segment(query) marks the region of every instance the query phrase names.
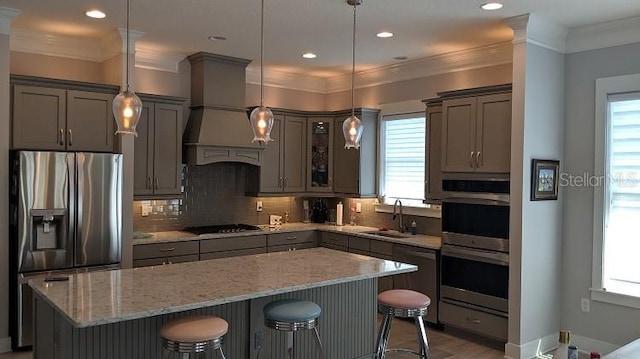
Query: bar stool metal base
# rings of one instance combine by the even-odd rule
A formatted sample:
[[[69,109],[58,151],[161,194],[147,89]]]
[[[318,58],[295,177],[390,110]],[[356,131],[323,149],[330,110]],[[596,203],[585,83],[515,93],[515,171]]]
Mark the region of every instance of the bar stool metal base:
[[[414,308],[407,309],[397,308],[379,304],[379,311],[385,315],[381,323],[377,341],[375,359],[385,359],[388,352],[405,352],[412,353],[418,356],[422,359],[429,359],[429,350],[424,321],[422,316],[427,313],[428,307]],[[414,318],[418,336],[418,351],[398,348],[387,349],[392,320],[394,317],[405,318]]]
[[[163,338],[162,341],[162,345],[165,359],[168,358],[170,353],[179,353],[183,355],[183,358],[189,358],[191,354],[198,354],[218,350],[220,354],[220,359],[226,359],[225,355],[222,349],[222,337],[219,337],[212,340],[199,342],[179,342],[173,341]]]

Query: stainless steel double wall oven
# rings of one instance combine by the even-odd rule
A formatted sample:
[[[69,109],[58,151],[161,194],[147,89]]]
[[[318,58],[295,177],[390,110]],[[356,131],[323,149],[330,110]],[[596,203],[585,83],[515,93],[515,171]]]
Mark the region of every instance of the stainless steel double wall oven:
[[[440,319],[443,323],[480,333],[505,341],[507,336],[509,266],[509,219],[510,207],[509,194],[510,184],[508,176],[496,177],[452,177],[443,179],[442,222],[441,283],[440,299],[441,303]]]

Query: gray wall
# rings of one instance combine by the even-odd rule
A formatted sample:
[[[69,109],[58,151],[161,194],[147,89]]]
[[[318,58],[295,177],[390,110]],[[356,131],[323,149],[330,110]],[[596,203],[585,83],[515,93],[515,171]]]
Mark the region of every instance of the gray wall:
[[[591,285],[593,225],[593,188],[585,187],[567,187],[562,194],[565,198],[564,209],[562,288],[562,326],[571,329],[575,334],[619,345],[626,343],[640,336],[640,310],[593,301],[589,313],[580,312],[580,297],[589,298],[589,289]],[[640,73],[640,43],[621,46],[566,55],[566,123],[564,172],[575,175],[594,172],[595,90],[595,79],[598,78]]]
[[[0,277],[0,325],[0,352],[10,348],[8,322],[8,291],[7,273],[9,273],[8,254],[7,256],[8,246],[8,204],[9,200],[8,195],[9,177],[8,173],[9,163],[8,159],[9,151],[10,132],[9,91],[9,36],[5,34],[0,33]]]

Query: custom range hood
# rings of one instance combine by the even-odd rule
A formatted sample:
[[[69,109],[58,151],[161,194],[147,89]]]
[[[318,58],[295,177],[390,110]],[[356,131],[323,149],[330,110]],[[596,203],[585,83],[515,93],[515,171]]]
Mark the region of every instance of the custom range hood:
[[[188,56],[191,66],[191,112],[183,138],[186,164],[202,165],[219,162],[240,162],[256,165],[262,165],[262,148],[260,144],[251,142],[253,135],[245,106],[245,70],[250,60],[202,52]]]

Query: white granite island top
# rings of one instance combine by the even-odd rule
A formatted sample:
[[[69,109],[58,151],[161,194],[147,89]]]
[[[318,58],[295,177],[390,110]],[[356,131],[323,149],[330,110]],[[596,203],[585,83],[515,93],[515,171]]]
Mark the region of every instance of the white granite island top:
[[[280,252],[159,266],[77,274],[70,276],[68,281],[45,282],[42,278],[30,281],[31,287],[46,301],[65,316],[74,327],[80,328],[212,306],[312,288],[415,271],[416,266],[323,248],[312,248],[303,250]]]

